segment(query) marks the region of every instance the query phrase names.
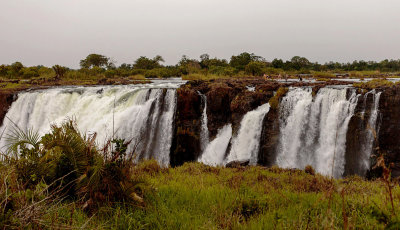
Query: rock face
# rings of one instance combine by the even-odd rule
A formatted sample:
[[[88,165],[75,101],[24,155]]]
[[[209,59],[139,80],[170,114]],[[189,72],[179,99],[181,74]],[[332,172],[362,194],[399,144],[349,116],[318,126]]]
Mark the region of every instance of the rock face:
[[[16,94],[13,92],[9,92],[5,91],[7,92],[0,92],[0,126],[2,125],[6,114],[12,103],[16,98]]]
[[[279,132],[280,128],[279,119],[279,114],[278,110],[270,109],[270,110],[265,117],[263,121],[263,127],[260,140],[260,147],[258,157],[258,163],[269,167],[273,165],[276,159],[276,150],[278,146],[279,140]]]
[[[177,90],[177,109],[175,117],[175,128],[173,140],[171,148],[171,153],[170,162],[171,166],[176,166],[181,165],[185,162],[190,161],[195,161],[200,153],[200,141],[201,117],[202,109],[201,98],[195,90],[184,87]]]
[[[380,101],[380,120],[378,120],[379,124],[378,140],[379,152],[385,156],[385,162],[391,166],[392,172],[392,176],[396,177],[400,176],[400,144],[399,140],[400,130],[400,87],[396,86],[397,87],[388,88],[383,90]]]
[[[368,122],[371,116],[371,110],[373,106],[373,94],[368,94],[366,95],[360,95],[354,114],[350,120],[348,127],[348,131],[346,137],[346,148],[345,165],[345,169],[344,176],[353,175],[358,173],[356,172],[360,172],[361,176],[365,176],[367,170],[364,166],[362,160],[361,162],[363,151],[363,146],[367,141],[366,139],[369,131]],[[377,144],[375,140],[373,145]]]
[[[208,128],[211,140],[215,137],[219,129],[231,122],[234,134],[239,128],[242,117],[248,112],[267,102],[273,95],[275,90],[279,88],[279,84],[257,80],[218,80],[209,82],[195,81],[187,84],[178,89],[178,93],[177,110],[175,120],[175,133],[171,153],[171,165],[174,166],[180,165],[187,161],[195,161],[201,154],[200,143],[201,118],[204,105],[201,101],[201,97],[199,93],[206,95],[207,99],[207,106]],[[257,86],[255,91],[249,91],[246,86]]]

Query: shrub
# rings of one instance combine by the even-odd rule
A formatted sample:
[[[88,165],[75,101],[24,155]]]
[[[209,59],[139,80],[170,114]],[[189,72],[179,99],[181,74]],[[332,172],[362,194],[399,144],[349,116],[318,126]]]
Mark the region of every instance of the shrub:
[[[307,165],[305,168],[305,172],[311,175],[315,175],[315,171],[311,165]]]
[[[279,101],[281,97],[282,97],[288,92],[288,88],[284,87],[280,87],[276,92],[274,96],[271,98],[270,98],[269,102],[271,109],[277,110],[279,105]]]
[[[40,139],[38,135],[30,131],[24,132],[17,128],[14,132],[7,137],[9,151],[14,157],[10,160],[10,164],[15,166],[17,175],[20,181],[28,188],[33,188],[43,181],[52,185],[50,189],[62,188],[63,192],[82,201],[83,207],[89,210],[105,205],[111,205],[115,202],[124,202],[142,203],[143,199],[137,195],[135,191],[138,185],[143,182],[132,179],[131,174],[133,166],[132,159],[134,153],[126,153],[127,149],[128,143],[121,139],[116,139],[111,141],[100,151],[95,144],[96,133],[90,136],[83,135],[77,131],[76,124],[72,121],[68,121],[59,126],[52,125],[50,133],[45,135]],[[109,147],[115,143],[115,148],[112,152]]]

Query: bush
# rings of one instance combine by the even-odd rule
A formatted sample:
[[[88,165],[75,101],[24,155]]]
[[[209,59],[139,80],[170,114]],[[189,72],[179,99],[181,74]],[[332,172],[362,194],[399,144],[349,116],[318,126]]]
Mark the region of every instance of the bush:
[[[253,61],[246,65],[245,70],[246,73],[251,75],[254,76],[261,76],[263,73],[263,69],[265,66],[265,64],[261,62],[255,61]]]
[[[279,101],[281,97],[282,97],[288,92],[288,88],[284,87],[280,87],[276,92],[274,96],[271,98],[270,98],[269,102],[271,109],[277,110],[279,105]]]
[[[39,75],[37,68],[33,67],[28,67],[30,68],[23,68],[22,71],[22,78],[26,79],[35,78],[33,77],[38,77]]]
[[[76,126],[73,121],[68,121],[59,126],[52,125],[50,133],[45,135],[41,138],[35,133],[28,131],[26,133],[17,128],[7,138],[9,152],[14,156],[10,161],[10,165],[15,166],[18,179],[28,188],[34,188],[43,181],[52,186],[49,188],[53,190],[61,188],[63,192],[82,201],[83,207],[89,210],[105,205],[111,205],[115,202],[126,202],[141,203],[144,201],[135,192],[138,185],[142,183],[141,181],[133,180],[131,176],[133,165],[132,161],[133,153],[126,153],[128,143],[121,139],[116,139],[110,142],[100,151],[95,144],[96,134],[89,136],[83,135],[77,131]],[[114,150],[110,152],[109,146],[115,144]]]

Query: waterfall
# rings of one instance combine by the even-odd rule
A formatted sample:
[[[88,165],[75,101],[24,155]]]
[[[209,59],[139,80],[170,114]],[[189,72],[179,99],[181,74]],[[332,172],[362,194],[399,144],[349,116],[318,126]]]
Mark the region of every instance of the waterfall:
[[[231,124],[227,124],[229,125],[226,125],[218,131],[217,135],[214,140],[210,142],[203,153],[198,160],[200,162],[204,162],[202,163],[210,165],[214,166],[221,165],[223,164],[227,149],[231,139],[232,135],[232,128]]]
[[[369,168],[370,170],[370,158],[373,151],[373,147],[375,140],[375,135],[377,135],[378,131],[378,129],[376,123],[378,117],[379,111],[379,104],[381,92],[377,92],[373,90],[365,94],[364,102],[366,102],[366,100],[369,94],[373,94],[373,101],[370,112],[370,117],[369,117],[366,129],[365,141],[362,146],[362,152],[361,150],[362,155],[360,161],[360,162],[362,166],[362,172],[360,172],[360,175],[365,175],[365,173]]]
[[[208,127],[207,108],[207,97],[199,92],[199,96],[200,95],[204,106],[201,119],[201,129],[200,136],[201,146],[201,150],[204,151],[209,143],[209,132]]]
[[[137,160],[155,158],[163,167],[168,165],[173,132],[173,120],[176,108],[176,89],[179,84],[170,84],[164,88],[159,89],[160,85],[140,85],[95,87],[57,88],[20,93],[17,100],[13,103],[7,114],[0,131],[7,135],[13,126],[12,121],[23,130],[33,129],[41,135],[49,132],[51,124],[59,124],[70,117],[76,120],[78,128],[82,133],[97,133],[97,144],[103,146],[113,135],[113,126],[115,133],[115,137],[133,141],[127,150],[132,150],[134,144],[138,143],[136,150]],[[3,152],[6,144],[4,137],[0,142]]]
[[[347,93],[349,89],[324,88],[320,89],[317,95],[313,98],[311,88],[291,88],[287,94],[282,100],[280,106],[280,140],[277,152],[277,162],[278,166],[286,168],[303,168],[307,165],[311,165],[319,172],[325,175],[332,175],[335,177],[341,177],[344,171],[346,135],[349,121],[354,112],[358,98],[355,91],[350,91],[351,95],[347,99]]]
[[[240,161],[249,160],[251,165],[257,164],[258,158],[258,153],[262,128],[262,123],[265,116],[268,112],[270,107],[268,103],[260,106],[256,109],[247,113],[243,118],[240,125],[240,128],[236,137],[233,138],[232,143],[232,147],[228,156],[225,162],[228,163],[232,161]]]

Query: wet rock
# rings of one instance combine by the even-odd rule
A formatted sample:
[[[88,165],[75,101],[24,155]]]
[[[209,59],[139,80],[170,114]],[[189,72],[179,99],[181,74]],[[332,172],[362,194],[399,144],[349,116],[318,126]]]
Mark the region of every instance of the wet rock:
[[[279,116],[279,110],[270,110],[265,117],[263,121],[263,126],[261,134],[259,151],[258,158],[258,163],[262,165],[270,167],[274,165],[276,161],[277,151],[278,146],[279,142],[280,129]]]
[[[177,108],[175,117],[174,132],[173,143],[172,141],[170,163],[172,167],[181,165],[185,162],[190,161],[195,161],[199,157],[200,151],[200,137],[202,106],[201,102],[201,98],[196,90],[191,89],[188,87],[184,87],[177,90]]]
[[[377,121],[379,125],[378,136],[378,142],[379,150],[377,154],[384,154],[385,158],[385,162],[388,166],[393,162],[392,172],[392,176],[396,177],[400,176],[400,143],[399,145],[400,137],[399,138],[400,130],[400,89],[399,85],[394,87],[385,89],[381,95],[379,108],[381,117]],[[374,170],[370,171],[370,175],[374,175]]]
[[[0,126],[2,125],[5,118],[5,116],[12,103],[17,99],[16,93],[12,91],[3,91],[5,92],[0,92]]]

